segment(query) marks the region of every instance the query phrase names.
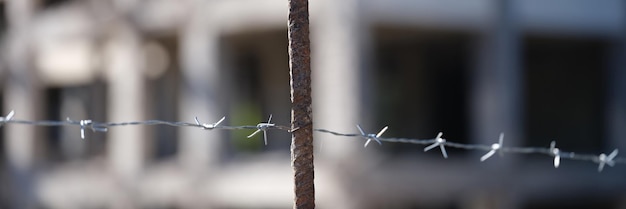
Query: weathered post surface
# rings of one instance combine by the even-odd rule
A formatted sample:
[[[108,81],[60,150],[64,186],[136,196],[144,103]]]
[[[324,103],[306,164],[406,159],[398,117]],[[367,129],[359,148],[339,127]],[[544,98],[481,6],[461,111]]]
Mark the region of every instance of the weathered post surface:
[[[291,153],[292,166],[294,170],[295,190],[294,208],[315,208],[315,202],[314,175],[313,152],[312,113],[310,51],[308,0],[289,0],[288,30],[290,79],[292,108],[291,115],[292,136]]]

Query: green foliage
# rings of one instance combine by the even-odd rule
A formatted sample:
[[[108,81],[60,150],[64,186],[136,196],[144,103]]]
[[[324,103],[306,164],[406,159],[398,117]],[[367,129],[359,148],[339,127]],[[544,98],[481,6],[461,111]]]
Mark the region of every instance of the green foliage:
[[[260,121],[264,120],[261,117],[262,113],[261,109],[256,105],[250,102],[243,102],[231,108],[231,124],[242,124],[249,123],[249,121]],[[247,152],[258,152],[262,150],[264,145],[262,140],[263,134],[258,134],[251,138],[247,138],[248,135],[252,133],[253,129],[249,131],[242,131],[232,132],[232,141],[234,149],[238,151]]]

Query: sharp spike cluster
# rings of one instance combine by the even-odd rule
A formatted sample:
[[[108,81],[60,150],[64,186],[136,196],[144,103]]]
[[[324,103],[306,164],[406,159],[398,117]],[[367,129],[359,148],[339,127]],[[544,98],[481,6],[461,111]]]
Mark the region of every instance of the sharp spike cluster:
[[[382,142],[378,139],[388,128],[388,126],[386,126],[380,131],[376,134],[366,134],[360,126],[361,125],[356,125],[357,128],[360,132],[362,137],[363,137],[367,140],[365,144],[364,143],[364,147],[368,147],[367,146],[372,140],[375,141],[380,145],[382,145]]]
[[[80,120],[80,124],[81,130],[80,129],[81,139],[85,139],[85,133],[84,131],[85,127],[91,125],[92,121],[90,120]],[[68,119],[69,121],[69,118]]]
[[[446,140],[440,137],[444,134],[441,132],[439,132],[435,139],[435,143],[429,146],[424,148],[424,152],[428,151],[438,146],[440,147],[443,157],[447,159],[448,157],[445,147]]]
[[[267,145],[267,132],[266,134],[267,129],[274,127],[276,125],[271,123],[272,115],[270,114],[268,121],[264,123],[261,123],[257,124],[257,130],[248,136],[247,137],[247,138],[251,138],[252,137],[258,133],[262,131],[263,132],[264,140],[264,144]]]
[[[11,110],[7,115],[6,117],[0,117],[0,126],[1,126],[10,121],[11,121],[11,120],[15,114],[15,111],[13,110]]]
[[[614,159],[617,155],[618,153],[618,149],[614,149],[608,156],[606,154],[602,153],[598,156],[598,161],[599,165],[598,170],[600,173],[603,169],[605,164],[610,166],[613,167],[615,163]]]
[[[552,141],[550,145],[550,152],[554,157],[554,167],[557,168],[559,167],[560,163],[560,151],[557,147],[556,149],[556,142],[554,141]]]
[[[499,152],[501,156],[503,155],[501,151],[503,144],[504,133],[501,133],[499,138],[499,142],[491,145],[491,150],[480,158],[481,163],[482,162],[494,155],[497,152]]]
[[[85,120],[75,121],[71,120],[69,117],[65,120],[69,123],[73,123],[71,124],[77,123],[80,127],[80,133],[81,139],[85,139],[85,129],[90,129],[94,132],[98,131],[99,132],[107,132],[108,130],[108,128],[96,124],[91,120]]]
[[[209,124],[205,123],[201,123],[198,119],[198,117],[194,117],[194,119],[197,125],[201,127],[203,128],[201,129],[208,129],[210,130],[215,128],[219,126],[220,123],[224,121],[226,117],[225,116],[221,118],[221,119],[214,123]]]

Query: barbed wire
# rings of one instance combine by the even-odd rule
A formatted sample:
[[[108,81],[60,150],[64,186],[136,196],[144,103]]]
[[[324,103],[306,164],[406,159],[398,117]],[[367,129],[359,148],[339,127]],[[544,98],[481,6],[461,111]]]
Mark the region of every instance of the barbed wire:
[[[586,154],[578,154],[574,152],[565,151],[556,147],[556,142],[552,141],[549,147],[508,147],[504,146],[504,133],[500,134],[498,142],[490,145],[474,144],[466,144],[449,141],[442,137],[443,133],[439,132],[435,138],[431,139],[399,138],[392,138],[380,137],[389,128],[386,126],[376,134],[371,133],[367,133],[358,125],[355,126],[360,133],[343,133],[326,129],[316,128],[312,130],[315,132],[324,133],[343,137],[362,138],[366,140],[364,147],[367,147],[370,142],[374,141],[381,145],[385,142],[394,143],[406,143],[422,145],[429,145],[422,150],[425,152],[435,148],[439,147],[443,157],[448,158],[446,147],[468,150],[473,150],[488,151],[480,159],[481,162],[487,160],[495,154],[503,155],[504,153],[533,154],[546,155],[553,158],[554,167],[558,168],[562,159],[594,162],[598,164],[598,171],[601,172],[606,165],[613,167],[616,164],[626,164],[626,158],[617,158],[618,153],[618,149],[615,149],[609,154],[602,153],[598,155]],[[178,127],[187,127],[200,128],[206,130],[212,130],[216,129],[225,130],[256,130],[246,138],[250,138],[263,131],[265,145],[267,145],[267,130],[278,130],[290,132],[298,131],[299,127],[293,128],[286,126],[278,125],[271,123],[272,115],[270,115],[267,122],[261,122],[256,125],[250,125],[230,126],[221,124],[227,117],[223,117],[219,120],[213,123],[202,123],[198,118],[194,118],[195,123],[171,121],[157,120],[134,121],[128,122],[98,122],[90,120],[73,120],[68,117],[65,121],[45,120],[34,121],[14,119],[15,112],[11,111],[6,117],[0,117],[0,126],[7,124],[17,124],[37,126],[80,126],[80,137],[85,140],[85,130],[89,129],[94,132],[107,132],[109,128],[121,126],[160,125],[164,125]]]

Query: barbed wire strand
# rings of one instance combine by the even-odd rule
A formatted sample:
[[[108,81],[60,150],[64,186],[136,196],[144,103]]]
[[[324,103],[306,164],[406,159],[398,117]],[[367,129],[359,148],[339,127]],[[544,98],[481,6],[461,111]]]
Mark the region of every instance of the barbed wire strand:
[[[380,137],[387,129],[387,127],[383,128],[378,134],[367,134],[357,124],[357,128],[360,133],[343,133],[331,130],[318,128],[312,130],[316,132],[337,136],[356,138],[362,138],[366,140],[365,147],[371,141],[375,141],[382,145],[382,142],[395,143],[404,143],[422,145],[431,145],[424,149],[425,152],[436,147],[440,147],[443,157],[448,158],[445,147],[468,150],[474,150],[487,151],[487,153],[481,157],[481,161],[486,160],[496,153],[532,154],[546,155],[554,158],[554,165],[557,169],[562,159],[594,162],[598,164],[598,171],[601,172],[606,165],[613,166],[616,164],[626,164],[626,158],[620,158],[616,157],[619,151],[615,149],[609,154],[602,153],[598,155],[588,154],[579,154],[574,152],[559,150],[555,145],[554,141],[547,147],[507,147],[503,145],[503,134],[500,135],[499,142],[491,145],[473,144],[467,144],[448,141],[442,137],[441,131],[435,138],[431,139],[400,138],[390,137]],[[288,126],[278,125],[267,122],[261,122],[256,125],[243,125],[237,126],[225,125],[221,125],[225,118],[223,117],[215,123],[202,123],[195,117],[195,123],[159,120],[132,121],[130,122],[97,122],[90,120],[72,120],[68,117],[66,121],[58,120],[42,120],[36,121],[12,119],[16,112],[12,111],[5,117],[0,117],[0,126],[8,124],[16,124],[38,126],[78,126],[81,130],[81,138],[85,138],[84,130],[88,129],[94,132],[106,132],[109,128],[122,126],[163,125],[177,127],[185,127],[200,128],[206,130],[256,130],[249,138],[259,132],[263,132],[266,137],[266,130],[276,130],[292,132],[299,128],[292,129]]]

